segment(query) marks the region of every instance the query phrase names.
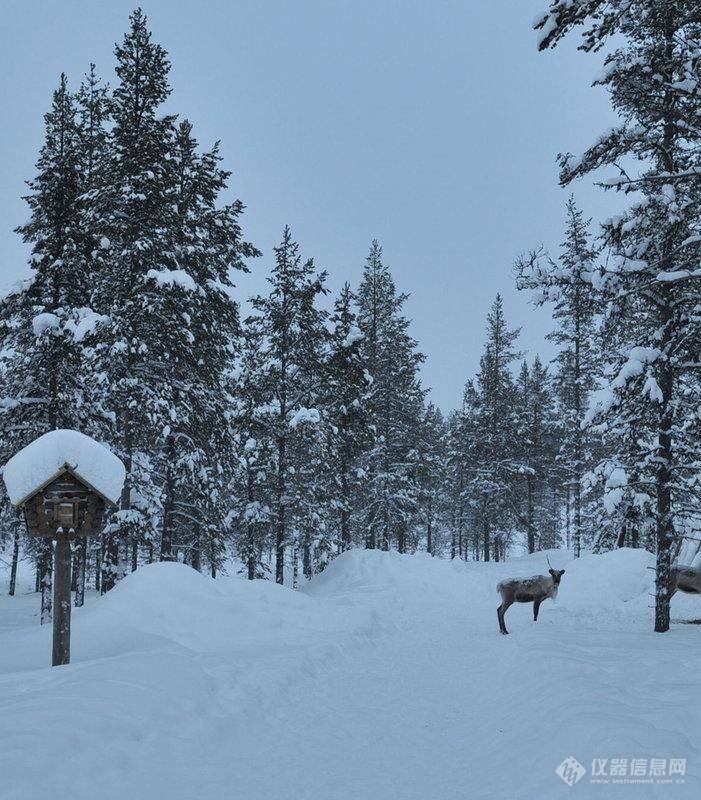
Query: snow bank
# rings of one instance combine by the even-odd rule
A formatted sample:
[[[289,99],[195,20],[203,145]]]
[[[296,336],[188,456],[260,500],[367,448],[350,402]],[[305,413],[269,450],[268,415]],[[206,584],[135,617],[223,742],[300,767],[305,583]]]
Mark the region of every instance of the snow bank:
[[[68,463],[77,476],[85,481],[105,497],[114,503],[118,502],[125,478],[125,469],[120,459],[104,446],[91,438],[77,431],[63,429],[48,432],[32,442],[9,460],[3,470],[3,477],[11,502],[16,505],[20,503],[49,481]]]
[[[621,548],[613,551],[596,555],[589,554],[568,563],[566,573],[563,577],[558,600],[570,614],[579,617],[581,624],[590,624],[594,619],[605,628],[620,628],[634,619],[640,624],[651,623],[651,607],[654,603],[654,555],[642,549]]]
[[[73,664],[49,669],[51,631],[28,615],[25,628],[2,629],[6,607],[32,598],[33,570],[14,599],[0,591],[0,764],[6,797],[39,800],[46,795],[45,782],[37,781],[37,751],[53,797],[92,800],[98,780],[102,800],[147,800],[162,796],[180,800],[240,797],[298,800],[440,800],[583,797],[696,800],[701,782],[701,722],[694,699],[701,691],[701,676],[696,668],[700,627],[679,624],[680,617],[699,615],[699,598],[674,597],[672,631],[664,636],[652,633],[650,554],[636,549],[574,559],[565,551],[547,551],[554,568],[566,568],[557,602],[546,601],[535,624],[529,605],[513,606],[506,617],[511,636],[498,634],[496,582],[548,570],[544,552],[496,564],[438,560],[427,556],[356,550],[341,555],[299,592],[272,582],[208,577],[176,562],[140,567],[103,598],[93,598],[73,616]],[[687,758],[685,784],[594,786],[588,781],[593,759]],[[588,770],[575,789],[567,787],[554,770],[571,755]]]

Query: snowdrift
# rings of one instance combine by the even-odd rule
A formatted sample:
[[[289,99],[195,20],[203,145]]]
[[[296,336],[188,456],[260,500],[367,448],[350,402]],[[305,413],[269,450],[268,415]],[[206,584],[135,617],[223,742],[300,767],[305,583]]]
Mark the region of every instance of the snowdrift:
[[[545,553],[498,564],[464,563],[375,551],[351,551],[338,558],[301,591],[232,577],[213,580],[177,563],[156,564],[137,570],[103,598],[93,598],[73,615],[73,664],[49,669],[50,631],[36,625],[34,594],[0,598],[0,618],[26,608],[27,617],[0,628],[0,769],[3,797],[33,800],[46,796],[46,783],[37,777],[37,753],[41,754],[41,775],[50,776],[52,797],[93,798],[97,785],[104,800],[146,800],[159,795],[178,800],[231,797],[319,800],[398,800],[563,797],[571,791],[554,772],[565,757],[574,756],[589,770],[593,758],[688,758],[683,785],[592,786],[587,775],[576,789],[582,797],[697,798],[701,779],[701,716],[693,700],[701,689],[696,663],[701,628],[680,623],[701,616],[699,598],[677,595],[673,602],[673,630],[664,636],[652,634],[653,558],[641,551],[624,550],[573,560],[566,551],[548,551],[554,567],[566,569],[557,602],[546,601],[535,625],[528,606],[513,606],[508,615],[510,637],[499,636],[496,616],[498,580],[546,571]]]

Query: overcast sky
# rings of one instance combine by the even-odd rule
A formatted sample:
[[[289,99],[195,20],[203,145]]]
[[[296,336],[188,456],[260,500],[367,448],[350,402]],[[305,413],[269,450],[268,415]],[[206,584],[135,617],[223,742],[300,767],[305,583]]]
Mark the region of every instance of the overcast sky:
[[[411,294],[407,311],[427,361],[423,374],[435,400],[445,411],[459,404],[465,379],[476,370],[482,346],[485,314],[497,291],[503,293],[509,322],[523,328],[521,344],[524,350],[552,355],[542,338],[551,326],[548,312],[537,312],[513,286],[512,265],[517,254],[541,242],[555,250],[562,238],[563,205],[569,192],[558,187],[555,157],[560,150],[579,152],[613,121],[604,92],[589,87],[602,58],[578,53],[573,46],[539,55],[531,23],[547,0],[343,0],[179,0],[149,0],[143,4],[156,39],[171,54],[173,96],[168,108],[191,120],[202,145],[221,138],[225,166],[233,170],[232,194],[245,202],[244,230],[265,255],[252,263],[253,274],[238,282],[243,297],[263,289],[272,249],[288,222],[304,253],[329,271],[333,291],[346,279],[357,285],[371,239],[378,238],[400,289]],[[3,288],[28,273],[26,250],[12,229],[28,216],[21,196],[42,142],[42,118],[62,70],[75,88],[91,60],[108,80],[113,81],[113,44],[123,36],[134,2],[81,0],[3,4],[0,92],[2,97],[0,211],[0,283]],[[574,190],[585,212],[599,219],[611,205],[591,184],[579,183]]]

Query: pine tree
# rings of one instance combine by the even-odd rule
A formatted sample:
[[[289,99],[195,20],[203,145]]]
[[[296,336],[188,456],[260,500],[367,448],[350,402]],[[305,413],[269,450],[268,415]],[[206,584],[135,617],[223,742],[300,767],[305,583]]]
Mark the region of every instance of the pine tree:
[[[524,360],[517,380],[516,415],[516,429],[518,446],[514,453],[519,464],[519,471],[523,478],[521,491],[517,492],[520,507],[519,520],[525,527],[527,535],[527,549],[530,554],[541,548],[558,546],[558,535],[557,514],[553,514],[553,505],[557,510],[557,498],[560,481],[557,458],[560,441],[559,425],[556,421],[552,381],[540,358],[536,356],[531,367]]]
[[[271,520],[269,475],[272,471],[272,454],[274,445],[267,427],[258,415],[265,397],[265,354],[263,348],[263,338],[258,320],[250,319],[244,322],[238,351],[236,368],[231,378],[232,411],[229,418],[235,450],[234,495],[233,512],[238,532],[236,546],[249,580],[267,577],[267,565],[263,556],[270,543],[268,532]]]
[[[447,477],[446,462],[447,435],[445,422],[439,409],[429,402],[422,416],[418,446],[418,482],[419,486],[418,505],[418,523],[421,529],[420,534],[425,541],[426,551],[433,556],[440,553],[440,534],[444,517],[446,493],[445,481]]]
[[[675,525],[682,525],[689,496],[697,494],[698,437],[693,432],[698,404],[697,356],[698,327],[697,300],[701,283],[698,267],[701,250],[698,204],[701,168],[698,119],[700,110],[701,64],[698,58],[698,42],[701,35],[701,7],[691,0],[663,4],[657,0],[612,0],[606,4],[596,0],[575,3],[553,0],[548,10],[535,24],[543,32],[540,49],[554,46],[582,26],[581,49],[590,52],[609,47],[604,70],[595,83],[606,87],[621,123],[601,137],[579,158],[561,156],[561,183],[566,184],[603,167],[612,166],[617,174],[603,180],[603,186],[636,195],[635,205],[603,226],[603,242],[611,256],[596,274],[595,283],[604,298],[608,320],[629,330],[627,347],[617,362],[618,371],[606,396],[600,396],[595,416],[615,425],[634,408],[641,425],[644,454],[626,469],[626,476],[636,475],[639,493],[646,492],[653,504],[657,533],[657,576],[655,630],[661,633],[669,629],[669,584]]]
[[[275,261],[270,278],[271,290],[267,296],[258,295],[251,300],[255,313],[252,322],[258,326],[266,344],[261,380],[264,400],[255,413],[275,448],[272,466],[274,485],[271,500],[274,530],[276,583],[284,583],[285,550],[291,546],[293,566],[296,574],[300,533],[306,548],[312,546],[309,538],[311,530],[308,501],[315,488],[310,484],[308,474],[299,472],[301,461],[309,452],[308,447],[318,435],[314,428],[322,421],[318,406],[323,394],[323,350],[327,334],[324,325],[326,313],[315,306],[316,295],[324,291],[325,273],[317,273],[312,258],[303,262],[297,242],[293,241],[290,229],[286,226],[280,245],[275,248]]]
[[[25,198],[30,208],[30,220],[16,230],[32,248],[30,279],[18,286],[3,299],[0,311],[3,339],[2,368],[4,393],[8,397],[1,420],[4,430],[4,460],[38,436],[52,429],[80,427],[84,420],[82,400],[91,377],[81,342],[85,329],[79,323],[93,316],[87,307],[87,288],[90,280],[79,254],[82,237],[79,208],[82,185],[78,124],[75,101],[68,88],[66,76],[62,75],[49,112],[45,116],[45,140],[37,162],[37,176],[28,183],[29,192]],[[52,551],[50,540],[33,544],[38,560],[42,598],[42,624],[51,619],[51,573]]]
[[[468,382],[463,393],[463,401],[460,410],[453,411],[449,416],[447,424],[446,471],[447,517],[451,533],[450,558],[466,559],[469,551],[466,527],[470,499],[468,493],[468,467],[473,463],[474,449],[476,438],[473,434],[471,392],[473,388]]]
[[[102,229],[109,270],[96,291],[101,310],[111,318],[98,347],[109,382],[109,392],[115,420],[115,448],[128,469],[119,509],[107,535],[102,591],[110,590],[123,569],[119,566],[119,542],[135,543],[153,538],[160,513],[158,446],[173,407],[172,387],[168,379],[172,351],[188,346],[187,326],[168,310],[170,292],[188,291],[189,281],[175,270],[174,207],[171,189],[174,183],[170,153],[174,136],[172,116],[162,115],[161,106],[170,94],[168,75],[170,67],[165,49],[152,42],[145,15],[138,8],[130,17],[130,30],[115,48],[117,81],[111,101],[110,163],[108,175],[94,204],[101,214],[95,216],[94,224]]]
[[[353,304],[354,298],[348,283],[345,283],[334,306],[334,312],[330,320],[333,327],[329,346],[326,409],[328,458],[330,477],[330,507],[334,520],[331,525],[338,530],[337,547],[340,552],[351,547],[353,530],[358,527],[354,520],[362,474],[361,457],[371,442],[367,424],[366,395],[372,383],[372,378],[366,367],[361,347],[363,336],[359,329]]]
[[[365,458],[364,514],[368,531],[366,545],[371,548],[388,549],[395,540],[400,553],[406,551],[408,535],[418,500],[418,450],[411,443],[421,422],[425,392],[421,385],[418,370],[425,357],[416,350],[417,344],[408,332],[410,322],[402,313],[407,298],[406,294],[398,294],[389,269],[382,263],[382,250],[378,242],[373,241],[367,260],[358,294],[358,325],[363,335],[361,352],[372,379],[367,401],[368,423],[375,439]]]
[[[231,269],[246,270],[244,259],[259,253],[241,238],[240,217],[243,207],[240,202],[221,206],[217,203],[231,173],[221,170],[218,146],[200,156],[190,122],[184,121],[176,129],[169,160],[173,183],[169,193],[173,208],[173,255],[177,270],[149,274],[158,282],[167,281],[169,286],[153,304],[152,316],[161,316],[163,326],[174,325],[181,330],[180,342],[174,334],[168,354],[169,422],[163,434],[164,483],[161,552],[162,561],[175,558],[175,540],[190,553],[190,563],[199,568],[203,550],[216,560],[223,549],[205,531],[217,538],[224,506],[212,502],[214,497],[224,498],[232,456],[228,428],[220,422],[227,412],[229,401],[225,391],[225,375],[235,351],[239,332],[238,307],[231,296]]]
[[[556,262],[538,253],[532,253],[529,258],[520,258],[516,265],[517,287],[532,290],[536,305],[553,304],[553,319],[558,322],[558,328],[546,337],[558,345],[556,386],[563,413],[564,437],[559,460],[567,476],[568,492],[572,499],[573,511],[573,542],[574,556],[579,558],[584,529],[582,514],[582,479],[593,458],[591,435],[582,429],[590,394],[595,387],[600,361],[600,347],[597,341],[596,319],[597,299],[591,283],[594,275],[597,253],[591,243],[589,232],[590,221],[586,221],[571,197],[567,204],[567,218],[566,235],[560,260]]]
[[[482,556],[486,562],[493,556],[497,561],[504,554],[512,528],[515,486],[521,463],[515,450],[516,419],[515,414],[516,389],[510,367],[519,354],[514,347],[521,330],[510,330],[505,321],[502,297],[498,294],[487,317],[487,340],[476,380],[465,388],[466,408],[463,413],[470,417],[474,441],[467,477],[467,488],[476,523],[481,534]]]

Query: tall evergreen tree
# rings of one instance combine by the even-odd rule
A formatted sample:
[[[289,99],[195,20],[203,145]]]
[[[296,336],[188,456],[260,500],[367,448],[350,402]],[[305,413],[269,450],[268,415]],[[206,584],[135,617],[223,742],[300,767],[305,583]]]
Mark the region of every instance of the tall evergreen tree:
[[[447,440],[446,424],[440,411],[434,404],[428,402],[422,418],[418,439],[418,515],[419,535],[425,542],[426,551],[432,555],[440,554],[440,543],[439,538],[444,520],[447,472],[446,468]]]
[[[272,466],[274,481],[271,503],[274,528],[276,582],[283,584],[286,548],[292,548],[293,569],[297,569],[298,532],[305,537],[305,546],[309,546],[310,522],[308,501],[315,488],[307,473],[297,471],[301,465],[298,460],[308,452],[301,442],[308,435],[314,440],[318,434],[312,429],[322,421],[318,406],[323,393],[323,350],[327,334],[324,325],[326,314],[315,305],[316,296],[324,290],[325,273],[317,273],[312,258],[303,262],[297,242],[293,241],[290,229],[286,226],[280,245],[275,248],[275,261],[269,281],[272,288],[267,296],[259,295],[251,300],[255,312],[253,320],[264,338],[264,362],[262,370],[263,403],[257,410],[257,416],[268,437],[274,442],[275,453]]]
[[[370,443],[366,407],[366,395],[373,381],[363,358],[362,345],[363,336],[358,327],[350,285],[345,283],[334,306],[334,312],[330,320],[333,326],[329,347],[326,408],[328,460],[331,486],[330,493],[331,513],[338,518],[334,523],[338,530],[337,545],[340,552],[351,547],[354,524],[353,513],[359,503],[358,492],[361,482],[361,456]]]
[[[232,446],[227,426],[221,424],[229,404],[225,389],[225,376],[235,350],[238,336],[238,308],[231,296],[231,270],[246,270],[244,258],[259,254],[251,245],[243,241],[239,218],[243,208],[240,202],[219,206],[218,201],[230,174],[219,167],[218,144],[210,151],[200,155],[190,122],[184,121],[177,127],[170,152],[173,241],[174,270],[150,271],[147,276],[168,286],[151,308],[151,316],[161,317],[162,326],[174,325],[181,333],[179,340],[175,330],[168,354],[169,422],[163,432],[163,458],[165,477],[162,499],[163,509],[160,559],[174,559],[176,542],[188,550],[193,564],[199,566],[203,549],[210,559],[220,556],[221,546],[204,532],[214,534],[223,527],[221,515],[226,507],[212,502],[213,497],[224,497]]]
[[[417,509],[418,489],[417,449],[411,445],[412,439],[421,422],[425,392],[421,385],[418,370],[425,357],[417,351],[417,344],[408,331],[410,322],[402,313],[408,295],[398,293],[389,270],[382,262],[382,250],[378,242],[373,241],[367,260],[358,294],[358,325],[363,335],[361,352],[372,378],[367,400],[368,420],[375,440],[365,458],[366,484],[364,495],[368,547],[388,549],[393,541],[401,552],[405,551],[412,518]]]
[[[466,413],[472,417],[471,427],[474,437],[473,452],[467,478],[471,504],[481,536],[483,558],[486,562],[493,556],[498,561],[504,552],[513,526],[514,493],[520,464],[515,448],[516,418],[515,412],[516,390],[511,368],[513,362],[519,355],[514,346],[521,330],[510,330],[505,319],[502,297],[498,294],[487,317],[487,338],[477,377],[466,389]]]
[[[25,198],[30,208],[30,220],[16,230],[32,248],[30,279],[19,285],[4,298],[0,310],[3,337],[2,368],[4,391],[8,398],[1,419],[4,430],[4,460],[42,433],[56,428],[80,427],[82,420],[81,409],[85,386],[90,384],[90,373],[83,361],[83,328],[77,323],[86,318],[87,288],[91,280],[79,255],[82,236],[79,209],[82,184],[78,124],[75,100],[69,91],[66,76],[62,75],[49,112],[45,116],[45,140],[39,155],[36,177],[28,183],[29,192]],[[41,622],[47,622],[51,615],[51,542],[40,542],[33,545],[38,557],[42,603]]]
[[[562,253],[558,263],[536,252],[516,263],[517,287],[532,290],[536,305],[553,304],[553,318],[559,326],[546,337],[558,345],[556,387],[563,413],[564,435],[559,460],[566,474],[573,508],[573,546],[575,558],[580,556],[584,528],[582,513],[582,482],[585,472],[593,465],[591,434],[582,429],[591,391],[595,388],[600,362],[600,347],[597,341],[596,319],[597,301],[592,285],[597,253],[591,242],[589,231],[590,221],[585,220],[572,197],[567,204],[566,238],[562,245]]]
[[[557,497],[560,482],[558,473],[560,466],[557,460],[560,438],[555,416],[554,392],[548,370],[537,355],[531,367],[524,360],[517,381],[516,412],[516,429],[518,446],[515,454],[523,480],[516,497],[519,521],[526,528],[528,553],[533,553],[537,549],[557,546],[557,513],[553,514],[553,505],[557,511],[557,504],[553,502],[553,495]]]
[[[173,408],[172,386],[168,379],[172,353],[188,347],[189,332],[182,319],[169,311],[172,292],[189,292],[191,281],[178,271],[173,233],[175,208],[171,190],[174,182],[171,152],[174,135],[173,117],[163,114],[161,108],[170,93],[168,78],[170,66],[165,49],[152,42],[144,13],[138,8],[130,17],[130,27],[121,44],[115,46],[117,82],[112,96],[109,175],[95,204],[103,214],[94,222],[103,229],[109,267],[105,280],[100,283],[98,295],[101,309],[111,317],[100,344],[115,420],[116,448],[128,471],[118,512],[106,538],[103,591],[109,590],[123,569],[119,566],[119,544],[153,538],[160,514],[159,464],[155,458],[163,429],[171,422],[169,411]]]
[[[266,364],[262,331],[258,319],[249,319],[244,322],[238,351],[236,368],[231,378],[232,411],[228,418],[233,431],[236,465],[234,477],[234,492],[233,513],[237,529],[237,551],[244,565],[248,580],[267,577],[267,565],[264,555],[270,545],[269,529],[272,519],[270,504],[271,489],[269,477],[272,473],[274,443],[267,425],[258,410],[263,407],[266,389],[264,368]]]
[[[698,42],[701,36],[701,7],[693,0],[663,3],[658,0],[581,0],[552,0],[549,9],[535,23],[542,32],[540,49],[555,46],[574,31],[582,28],[580,49],[590,52],[608,48],[604,70],[595,83],[606,87],[621,123],[599,138],[580,158],[561,156],[561,183],[566,184],[603,167],[614,167],[615,174],[603,180],[603,186],[638,196],[629,210],[603,225],[603,243],[612,253],[596,274],[595,283],[606,303],[606,312],[611,323],[626,327],[628,343],[622,355],[612,354],[618,370],[607,394],[599,398],[595,415],[616,426],[634,405],[642,425],[644,451],[634,464],[627,465],[626,476],[636,475],[638,493],[646,492],[653,504],[657,533],[657,574],[655,630],[661,633],[669,629],[669,583],[676,524],[683,523],[686,499],[698,493],[698,437],[695,432],[698,406],[697,354],[701,243],[698,207],[701,167],[701,131],[697,123],[701,109],[701,65]]]

